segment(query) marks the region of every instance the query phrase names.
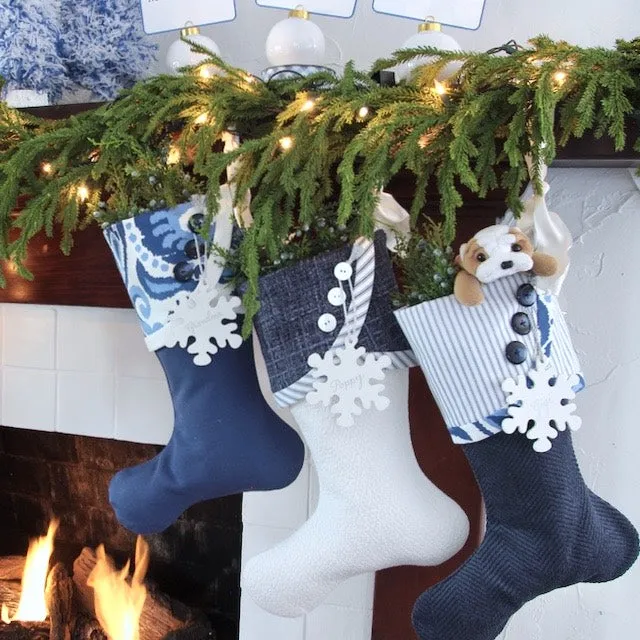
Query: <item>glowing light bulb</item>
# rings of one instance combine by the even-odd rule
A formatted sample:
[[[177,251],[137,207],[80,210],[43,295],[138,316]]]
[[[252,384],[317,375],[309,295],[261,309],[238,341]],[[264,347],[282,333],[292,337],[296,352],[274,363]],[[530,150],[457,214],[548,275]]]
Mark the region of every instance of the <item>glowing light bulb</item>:
[[[168,151],[167,155],[166,164],[169,165],[173,165],[177,164],[180,160],[181,156],[180,150],[175,146],[171,146]]]
[[[311,99],[307,99],[302,105],[300,109],[303,112],[307,112],[312,110],[315,106],[315,101]]]
[[[434,89],[435,93],[441,96],[445,95],[448,91],[448,89],[446,83],[441,82],[436,79],[434,82]]]
[[[201,67],[200,67],[198,71],[200,78],[205,79],[209,79],[213,76],[215,72],[214,70],[215,68],[211,65],[205,65]]]
[[[286,151],[290,150],[293,146],[293,138],[290,136],[285,136],[279,140],[279,144],[282,150]]]
[[[53,170],[52,164],[48,162],[44,162],[41,166],[41,170],[43,174],[48,175],[52,174]]]
[[[359,109],[358,114],[358,116],[363,119],[367,117],[369,114],[369,109],[367,106],[363,106]]]
[[[205,112],[201,114],[194,120],[195,125],[196,124],[206,124],[209,119],[209,115],[207,112]]]
[[[89,197],[89,192],[88,188],[84,185],[80,185],[77,189],[77,196],[79,201],[82,202],[86,201]]]
[[[559,71],[555,72],[553,76],[553,80],[559,85],[563,85],[567,78],[567,73],[564,71]]]

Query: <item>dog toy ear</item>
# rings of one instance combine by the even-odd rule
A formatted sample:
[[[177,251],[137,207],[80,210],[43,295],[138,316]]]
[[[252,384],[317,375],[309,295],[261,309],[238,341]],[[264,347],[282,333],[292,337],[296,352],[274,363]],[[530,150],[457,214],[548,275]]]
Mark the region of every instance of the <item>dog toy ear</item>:
[[[454,283],[454,295],[458,302],[466,306],[474,306],[482,303],[484,299],[484,295],[482,291],[482,287],[478,279],[474,276],[463,270],[456,275]]]
[[[533,264],[533,274],[544,277],[549,277],[555,275],[558,270],[558,261],[552,256],[539,252],[535,252],[532,254]]]

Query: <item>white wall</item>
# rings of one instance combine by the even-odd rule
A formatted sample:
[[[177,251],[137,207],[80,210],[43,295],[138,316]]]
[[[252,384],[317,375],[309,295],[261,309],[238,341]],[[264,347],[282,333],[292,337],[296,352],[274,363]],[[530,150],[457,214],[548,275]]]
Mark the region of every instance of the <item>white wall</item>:
[[[483,22],[477,31],[447,28],[448,32],[458,40],[463,48],[473,50],[485,50],[505,42],[512,38],[523,44],[532,36],[543,34],[584,46],[613,46],[616,38],[632,39],[640,34],[640,8],[637,0],[612,0],[606,3],[593,0],[486,0]],[[358,0],[354,17],[349,20],[319,16],[313,18],[321,27],[326,35],[338,42],[343,52],[343,61],[354,59],[361,68],[367,68],[374,59],[385,56],[402,45],[405,40],[416,31],[416,21],[373,13],[372,0]],[[221,48],[223,55],[229,62],[255,73],[267,66],[264,44],[271,25],[287,16],[285,11],[258,7],[253,0],[236,0],[237,18],[233,22],[203,28],[202,32],[214,39]],[[161,45],[160,60],[164,60],[166,48],[176,37],[175,33],[152,37]],[[333,49],[329,44],[328,51],[333,57]]]

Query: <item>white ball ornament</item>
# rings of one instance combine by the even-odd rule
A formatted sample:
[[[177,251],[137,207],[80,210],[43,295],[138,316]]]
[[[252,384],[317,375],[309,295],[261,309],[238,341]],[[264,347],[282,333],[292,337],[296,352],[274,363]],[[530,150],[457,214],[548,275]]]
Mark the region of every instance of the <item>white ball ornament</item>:
[[[451,36],[442,32],[440,23],[428,20],[419,25],[418,32],[405,41],[400,49],[411,49],[421,47],[431,47],[446,51],[460,51],[461,49],[457,41]],[[420,56],[400,65],[396,69],[396,74],[399,79],[405,79],[409,77],[417,67],[430,63],[434,59],[430,56]],[[438,75],[438,80],[445,80],[450,77],[458,71],[463,64],[459,61],[452,61],[446,65]]]
[[[322,65],[325,58],[325,38],[320,28],[309,19],[309,13],[300,5],[295,9],[289,12],[289,17],[275,24],[268,35],[266,43],[266,55],[271,66],[276,67],[290,65]]]
[[[205,60],[207,56],[201,53],[194,52],[188,44],[179,38],[171,44],[167,50],[166,61],[167,66],[170,72],[177,75],[182,67],[191,66],[196,66]],[[201,34],[199,28],[194,26],[181,29],[181,36],[187,38],[217,55],[220,56],[220,50],[216,43],[210,38]],[[202,72],[204,76],[212,75],[213,70],[203,69]]]

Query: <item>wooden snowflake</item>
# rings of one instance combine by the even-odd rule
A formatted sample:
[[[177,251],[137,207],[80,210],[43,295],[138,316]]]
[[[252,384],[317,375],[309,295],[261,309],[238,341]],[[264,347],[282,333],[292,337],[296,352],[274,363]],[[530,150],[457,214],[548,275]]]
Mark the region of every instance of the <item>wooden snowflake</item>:
[[[573,431],[580,428],[582,421],[579,416],[573,415],[577,405],[569,402],[576,397],[573,389],[580,381],[576,374],[569,376],[554,373],[548,365],[537,365],[526,375],[521,375],[516,379],[509,378],[503,382],[502,389],[507,394],[508,416],[502,423],[502,430],[508,434],[518,433],[526,434],[527,438],[534,441],[533,447],[536,452],[545,452],[551,449],[553,439],[568,428]]]
[[[232,348],[239,348],[243,342],[241,336],[236,332],[238,325],[234,321],[237,316],[237,311],[241,304],[240,298],[226,295],[215,288],[209,289],[202,282],[186,299],[177,303],[176,309],[170,312],[165,332],[164,345],[170,348],[178,344],[194,356],[194,365],[205,366],[211,363],[212,357],[222,348],[228,345]]]
[[[354,425],[354,416],[360,415],[363,409],[369,409],[372,405],[379,410],[385,410],[390,404],[389,399],[381,394],[385,385],[372,383],[372,380],[383,380],[385,376],[384,369],[391,367],[391,360],[386,354],[378,357],[371,353],[366,353],[365,347],[358,347],[348,342],[344,347],[328,351],[322,356],[316,353],[308,357],[308,365],[312,367],[311,374],[317,379],[313,384],[314,390],[307,394],[306,399],[311,404],[322,403],[325,407],[331,405],[331,413],[337,414],[337,424],[346,427]]]

